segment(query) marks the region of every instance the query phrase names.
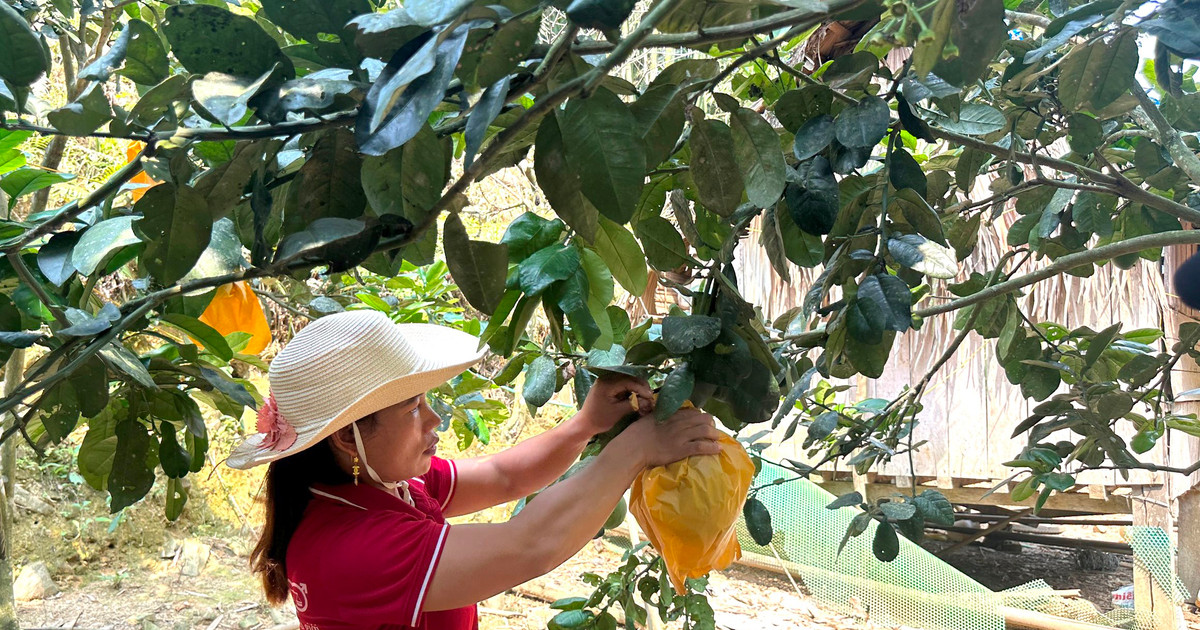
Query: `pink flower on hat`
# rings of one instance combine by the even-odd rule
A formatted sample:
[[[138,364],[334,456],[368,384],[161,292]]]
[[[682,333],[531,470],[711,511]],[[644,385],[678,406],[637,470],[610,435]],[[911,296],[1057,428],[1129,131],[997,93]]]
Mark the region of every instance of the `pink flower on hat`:
[[[284,419],[280,413],[273,393],[271,393],[263,405],[258,411],[257,431],[265,436],[260,448],[276,451],[284,451],[293,445],[297,437],[294,427]]]

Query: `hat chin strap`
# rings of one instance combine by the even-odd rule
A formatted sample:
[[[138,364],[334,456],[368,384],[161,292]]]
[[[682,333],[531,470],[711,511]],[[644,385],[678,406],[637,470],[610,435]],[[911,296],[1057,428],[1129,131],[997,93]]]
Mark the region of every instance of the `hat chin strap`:
[[[392,494],[410,505],[416,507],[409,491],[408,481],[388,482],[383,481],[374,469],[368,462],[357,422],[351,424],[357,450],[358,456],[366,470],[369,477],[378,484],[386,489]]]

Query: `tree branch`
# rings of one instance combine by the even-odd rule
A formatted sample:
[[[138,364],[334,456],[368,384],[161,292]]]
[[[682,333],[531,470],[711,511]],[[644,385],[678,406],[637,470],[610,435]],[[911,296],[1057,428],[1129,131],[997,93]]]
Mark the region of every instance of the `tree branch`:
[[[865,0],[830,0],[823,11],[814,11],[810,9],[796,9],[776,14],[769,17],[734,25],[705,28],[697,31],[673,34],[663,34],[647,37],[640,43],[639,48],[672,48],[701,46],[719,42],[746,38],[757,34],[773,32],[781,28],[786,28],[807,20],[818,21],[823,20],[862,4]],[[611,51],[616,48],[612,43],[600,40],[588,40],[572,46],[572,51],[581,55],[597,54]]]
[[[1178,230],[1130,238],[1106,245],[1063,256],[1047,266],[1025,275],[1007,280],[960,299],[916,311],[914,315],[925,317],[954,311],[1002,295],[1007,294],[1077,267],[1107,260],[1123,255],[1166,246],[1189,244],[1200,244],[1200,230]]]
[[[1140,86],[1135,84],[1131,90],[1139,102],[1139,106],[1133,110],[1133,115],[1140,125],[1148,129],[1153,129],[1157,140],[1165,147],[1177,166],[1183,171],[1194,184],[1200,185],[1200,158],[1185,145],[1180,135],[1165,118],[1159,109]]]
[[[142,171],[142,158],[152,154],[155,144],[149,144],[137,156],[114,174],[111,178],[76,205],[64,208],[61,212],[26,232],[17,242],[2,250],[7,253],[16,252],[40,238],[51,234],[68,222],[73,220],[89,209],[102,203],[125,183]]]
[[[1025,26],[1030,26],[1043,29],[1047,28],[1052,21],[1048,18],[1037,14],[1012,11],[1005,11],[1005,18],[1013,23]]]

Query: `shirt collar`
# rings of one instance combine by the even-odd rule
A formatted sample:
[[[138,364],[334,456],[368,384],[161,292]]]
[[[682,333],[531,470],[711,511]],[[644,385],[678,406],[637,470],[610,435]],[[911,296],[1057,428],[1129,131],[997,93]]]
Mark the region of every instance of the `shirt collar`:
[[[330,485],[326,484],[315,484],[310,487],[313,497],[364,510],[383,510],[396,511],[417,510],[401,499],[367,483],[361,483],[357,485],[351,484]],[[410,484],[417,487],[422,484]]]

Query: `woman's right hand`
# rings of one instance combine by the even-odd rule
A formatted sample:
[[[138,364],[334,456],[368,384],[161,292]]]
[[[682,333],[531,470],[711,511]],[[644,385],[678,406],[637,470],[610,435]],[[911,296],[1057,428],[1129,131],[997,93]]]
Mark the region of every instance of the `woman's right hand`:
[[[697,409],[689,408],[679,410],[664,422],[658,422],[653,415],[644,416],[621,433],[613,442],[623,442],[620,447],[629,449],[640,458],[645,467],[663,466],[694,455],[716,454],[720,452],[718,441],[722,433],[715,425],[713,416]]]

